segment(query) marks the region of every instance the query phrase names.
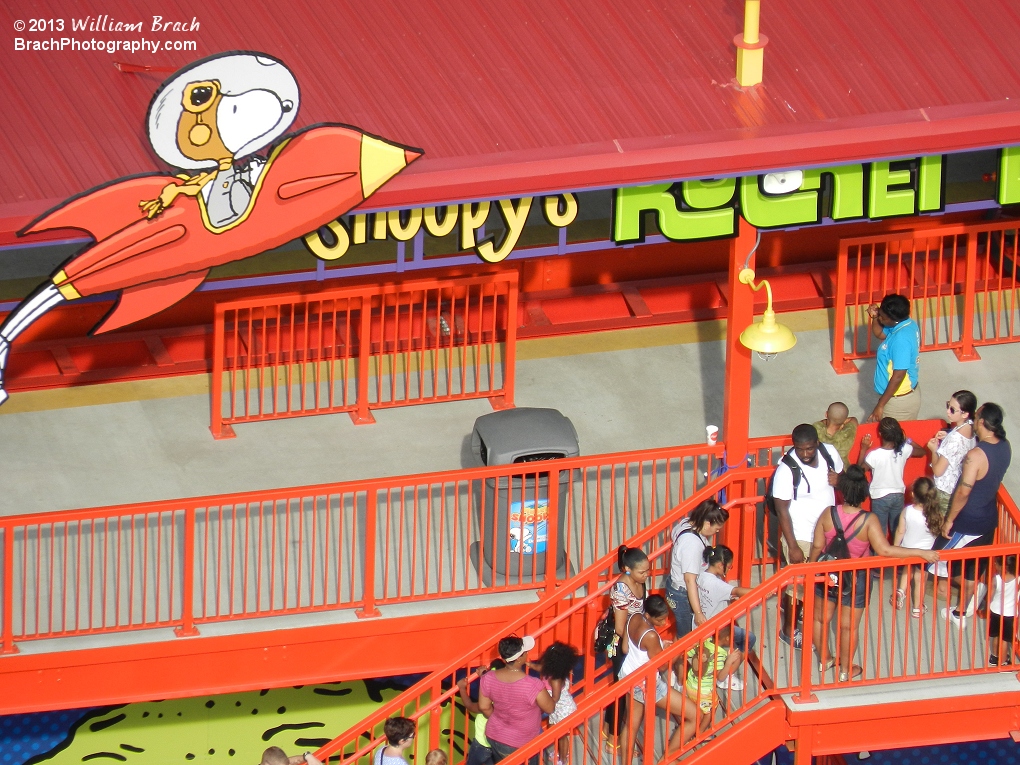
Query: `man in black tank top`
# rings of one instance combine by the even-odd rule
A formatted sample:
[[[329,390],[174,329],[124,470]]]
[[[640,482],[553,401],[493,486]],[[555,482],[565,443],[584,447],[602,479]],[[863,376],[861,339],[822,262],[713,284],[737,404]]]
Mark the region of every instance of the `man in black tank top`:
[[[992,545],[998,523],[998,510],[996,498],[1004,475],[1011,461],[1011,448],[1002,425],[1003,411],[996,403],[986,403],[976,412],[974,428],[978,439],[978,445],[967,453],[963,463],[961,479],[953,495],[942,539],[936,542],[936,548],[948,549]],[[965,616],[970,616],[976,603],[970,603],[976,589],[976,580],[985,576],[989,562],[987,558],[978,560],[972,559],[950,566],[950,575],[955,578],[962,574],[960,585],[960,603],[965,604],[965,613],[961,614],[959,608],[942,609],[942,614],[961,627],[965,626]]]

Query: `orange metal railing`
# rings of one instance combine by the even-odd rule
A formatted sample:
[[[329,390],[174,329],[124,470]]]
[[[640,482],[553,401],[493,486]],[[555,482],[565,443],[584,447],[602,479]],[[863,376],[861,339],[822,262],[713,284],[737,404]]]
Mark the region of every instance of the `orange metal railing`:
[[[584,648],[590,643],[595,625],[605,612],[607,591],[617,577],[615,548],[611,548],[586,570],[561,583],[555,593],[548,595],[522,616],[472,649],[461,659],[432,673],[317,752],[319,758],[340,757],[345,761],[360,759],[366,764],[374,749],[383,742],[382,725],[386,718],[396,714],[408,715],[418,720],[422,730],[419,746],[421,753],[441,745],[439,721],[444,709],[458,693],[454,682],[460,677],[476,678],[476,669],[485,666],[495,657],[498,640],[511,633],[535,635],[539,649],[556,639]],[[689,497],[672,512],[652,522],[626,541],[626,545],[646,548],[652,562],[651,582],[662,582],[669,569],[670,532],[674,523],[686,512],[724,487],[731,495],[740,493],[770,474],[774,468],[771,457],[782,453],[771,446],[783,443],[783,439],[757,439],[753,466],[725,474]],[[767,566],[770,559],[767,539],[769,518],[761,513],[760,496],[736,496],[726,504],[731,510],[730,524],[738,524],[747,546],[736,551],[738,558],[746,557],[759,566]],[[606,669],[590,651],[583,651],[583,671],[572,687],[576,694],[591,694],[606,682]],[[443,725],[453,729],[445,746],[454,747],[453,742],[467,739],[466,721],[444,720]],[[461,756],[452,747],[448,756]]]
[[[598,665],[589,645],[596,623],[604,613],[607,591],[615,579],[615,554],[608,555],[561,586],[557,592],[452,663],[431,674],[323,748],[316,754],[363,765],[382,742],[381,724],[395,713],[410,716],[419,722],[421,753],[441,745],[455,764],[464,758],[460,743],[470,737],[468,720],[442,716],[457,695],[456,679],[477,680],[477,671],[495,657],[497,640],[509,634],[536,636],[536,655],[553,640],[567,641],[582,650],[582,666],[571,687],[580,706],[577,713],[513,754],[507,765],[524,762],[572,730],[572,755],[597,759],[603,713],[633,692],[634,684],[649,683],[656,671],[677,661],[676,673],[683,678],[691,665],[685,653],[706,637],[736,623],[752,628],[759,636],[758,650],[743,656],[741,673],[748,683],[744,691],[728,693],[721,715],[717,711],[706,729],[663,756],[667,759],[682,755],[782,693],[795,692],[808,699],[814,690],[838,686],[835,672],[819,675],[810,628],[814,617],[813,598],[807,598],[805,647],[800,655],[784,650],[777,634],[779,597],[795,585],[812,591],[815,582],[827,583],[828,574],[845,570],[864,571],[862,582],[874,583],[871,601],[879,611],[867,613],[858,633],[864,637],[852,647],[864,672],[854,683],[873,684],[999,671],[984,661],[980,632],[957,633],[939,613],[944,606],[957,604],[944,589],[926,588],[927,610],[920,619],[910,615],[910,609],[882,608],[895,590],[894,575],[908,562],[877,558],[779,569],[776,520],[765,512],[756,489],[763,487],[786,446],[784,438],[752,439],[749,466],[724,474],[734,532],[740,583],[745,587],[760,581],[755,591],[672,647],[658,660],[620,684],[610,685],[606,665]],[[669,530],[677,518],[720,485],[712,485],[625,543],[645,548],[652,560],[653,581],[660,582],[669,569]],[[946,560],[1000,559],[1007,554],[1016,554],[1020,545],[1020,511],[1005,491],[1000,492],[1000,528],[995,547],[944,554]],[[642,750],[663,752],[654,716],[646,709]],[[921,438],[938,424],[930,422],[908,423]]]
[[[310,295],[271,295],[217,304],[215,313],[210,430],[216,438],[233,436],[232,424],[307,415],[348,412],[357,424],[373,422],[370,409],[474,398],[489,398],[497,409],[513,405],[518,288],[516,271],[468,278],[419,280],[396,285],[369,285],[331,290]]]
[[[377,615],[379,605],[467,595],[554,587],[571,572],[580,571],[708,485],[719,466],[720,446],[697,445],[599,456],[114,507],[0,518],[3,537],[2,652],[14,652],[16,641],[174,626],[179,634],[194,634],[196,625],[247,618],[354,609],[361,615]],[[546,549],[532,554],[511,545],[511,522],[496,525],[497,510],[516,504],[546,512]]]
[[[841,240],[837,263],[834,340],[831,364],[840,373],[857,373],[854,361],[873,355],[879,342],[873,336],[866,308],[889,293],[906,295],[912,302],[912,316],[920,326],[922,351],[952,349],[962,361],[978,358],[974,347],[1020,340],[1020,307],[1017,303],[1017,235],[1019,222],[1005,222],[948,226]]]

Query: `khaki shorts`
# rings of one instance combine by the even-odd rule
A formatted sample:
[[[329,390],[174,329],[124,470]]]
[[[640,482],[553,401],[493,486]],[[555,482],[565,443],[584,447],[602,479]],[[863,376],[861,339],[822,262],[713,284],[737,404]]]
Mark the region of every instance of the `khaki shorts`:
[[[789,565],[789,547],[784,536],[781,533],[780,537],[782,556],[782,565]],[[801,540],[795,540],[799,549],[803,554],[806,562],[811,554],[812,543]],[[804,596],[804,589],[803,585],[796,585],[795,590],[795,597],[802,600]]]
[[[890,398],[883,410],[883,416],[896,418],[899,421],[916,420],[918,416],[921,404],[921,396],[917,387],[910,393]]]

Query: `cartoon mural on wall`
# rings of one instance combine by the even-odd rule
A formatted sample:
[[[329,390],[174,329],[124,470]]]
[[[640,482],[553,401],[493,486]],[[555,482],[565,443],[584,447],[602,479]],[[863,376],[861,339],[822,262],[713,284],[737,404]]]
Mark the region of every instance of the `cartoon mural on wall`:
[[[146,318],[178,302],[201,284],[211,268],[264,252],[309,233],[358,205],[423,153],[344,125],[323,123],[285,136],[297,113],[301,97],[295,77],[280,60],[260,52],[222,53],[189,65],[164,82],[152,98],[146,120],[149,141],[159,158],[185,172],[181,175],[157,174],[122,179],[74,197],[26,227],[19,235],[70,228],[86,231],[95,241],[70,259],[51,278],[14,309],[0,327],[0,405],[7,399],[2,380],[12,342],[44,313],[61,304],[88,296],[120,291],[119,301],[92,333],[104,333]]]
[[[84,762],[138,765],[249,765],[259,762],[265,748],[278,745],[291,755],[319,749],[419,680],[421,676],[401,677],[321,683],[284,688],[135,703],[106,708],[0,717],[0,765],[79,765]],[[413,762],[422,762],[430,745],[429,726],[433,719],[438,723],[440,744],[462,756],[466,750],[464,708],[458,704],[447,703],[437,718],[429,716],[420,730],[414,749],[409,754]]]

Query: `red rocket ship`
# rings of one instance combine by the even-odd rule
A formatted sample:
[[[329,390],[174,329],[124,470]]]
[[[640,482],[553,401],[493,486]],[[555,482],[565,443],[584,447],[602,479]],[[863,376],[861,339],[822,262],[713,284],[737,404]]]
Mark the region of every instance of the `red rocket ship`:
[[[122,327],[168,308],[199,286],[213,267],[261,253],[313,231],[357,206],[423,153],[343,125],[319,125],[287,136],[301,98],[295,77],[279,59],[259,53],[242,51],[218,54],[185,67],[161,85],[153,97],[147,115],[147,133],[154,150],[168,165],[186,171],[181,175],[159,174],[116,181],[71,199],[18,233],[30,234],[51,229],[79,228],[96,241],[66,262],[60,270],[15,308],[0,325],[0,404],[4,403],[3,373],[12,342],[37,319],[57,305],[91,295],[119,290],[119,302],[94,331],[98,334]]]
[[[139,207],[139,200],[156,198],[168,183],[185,184],[183,179],[159,175],[116,182],[71,200],[29,226],[23,233],[34,233],[50,229],[75,228],[90,233],[96,243],[69,261],[52,279],[58,290],[68,300],[118,290],[122,292],[117,306],[94,331],[99,334],[138,321],[176,303],[202,283],[211,268],[272,249],[313,231],[359,204],[421,153],[344,126],[319,126],[285,139],[270,155],[253,191],[253,201],[246,215],[222,229],[213,225],[203,196],[180,198],[151,220]]]

